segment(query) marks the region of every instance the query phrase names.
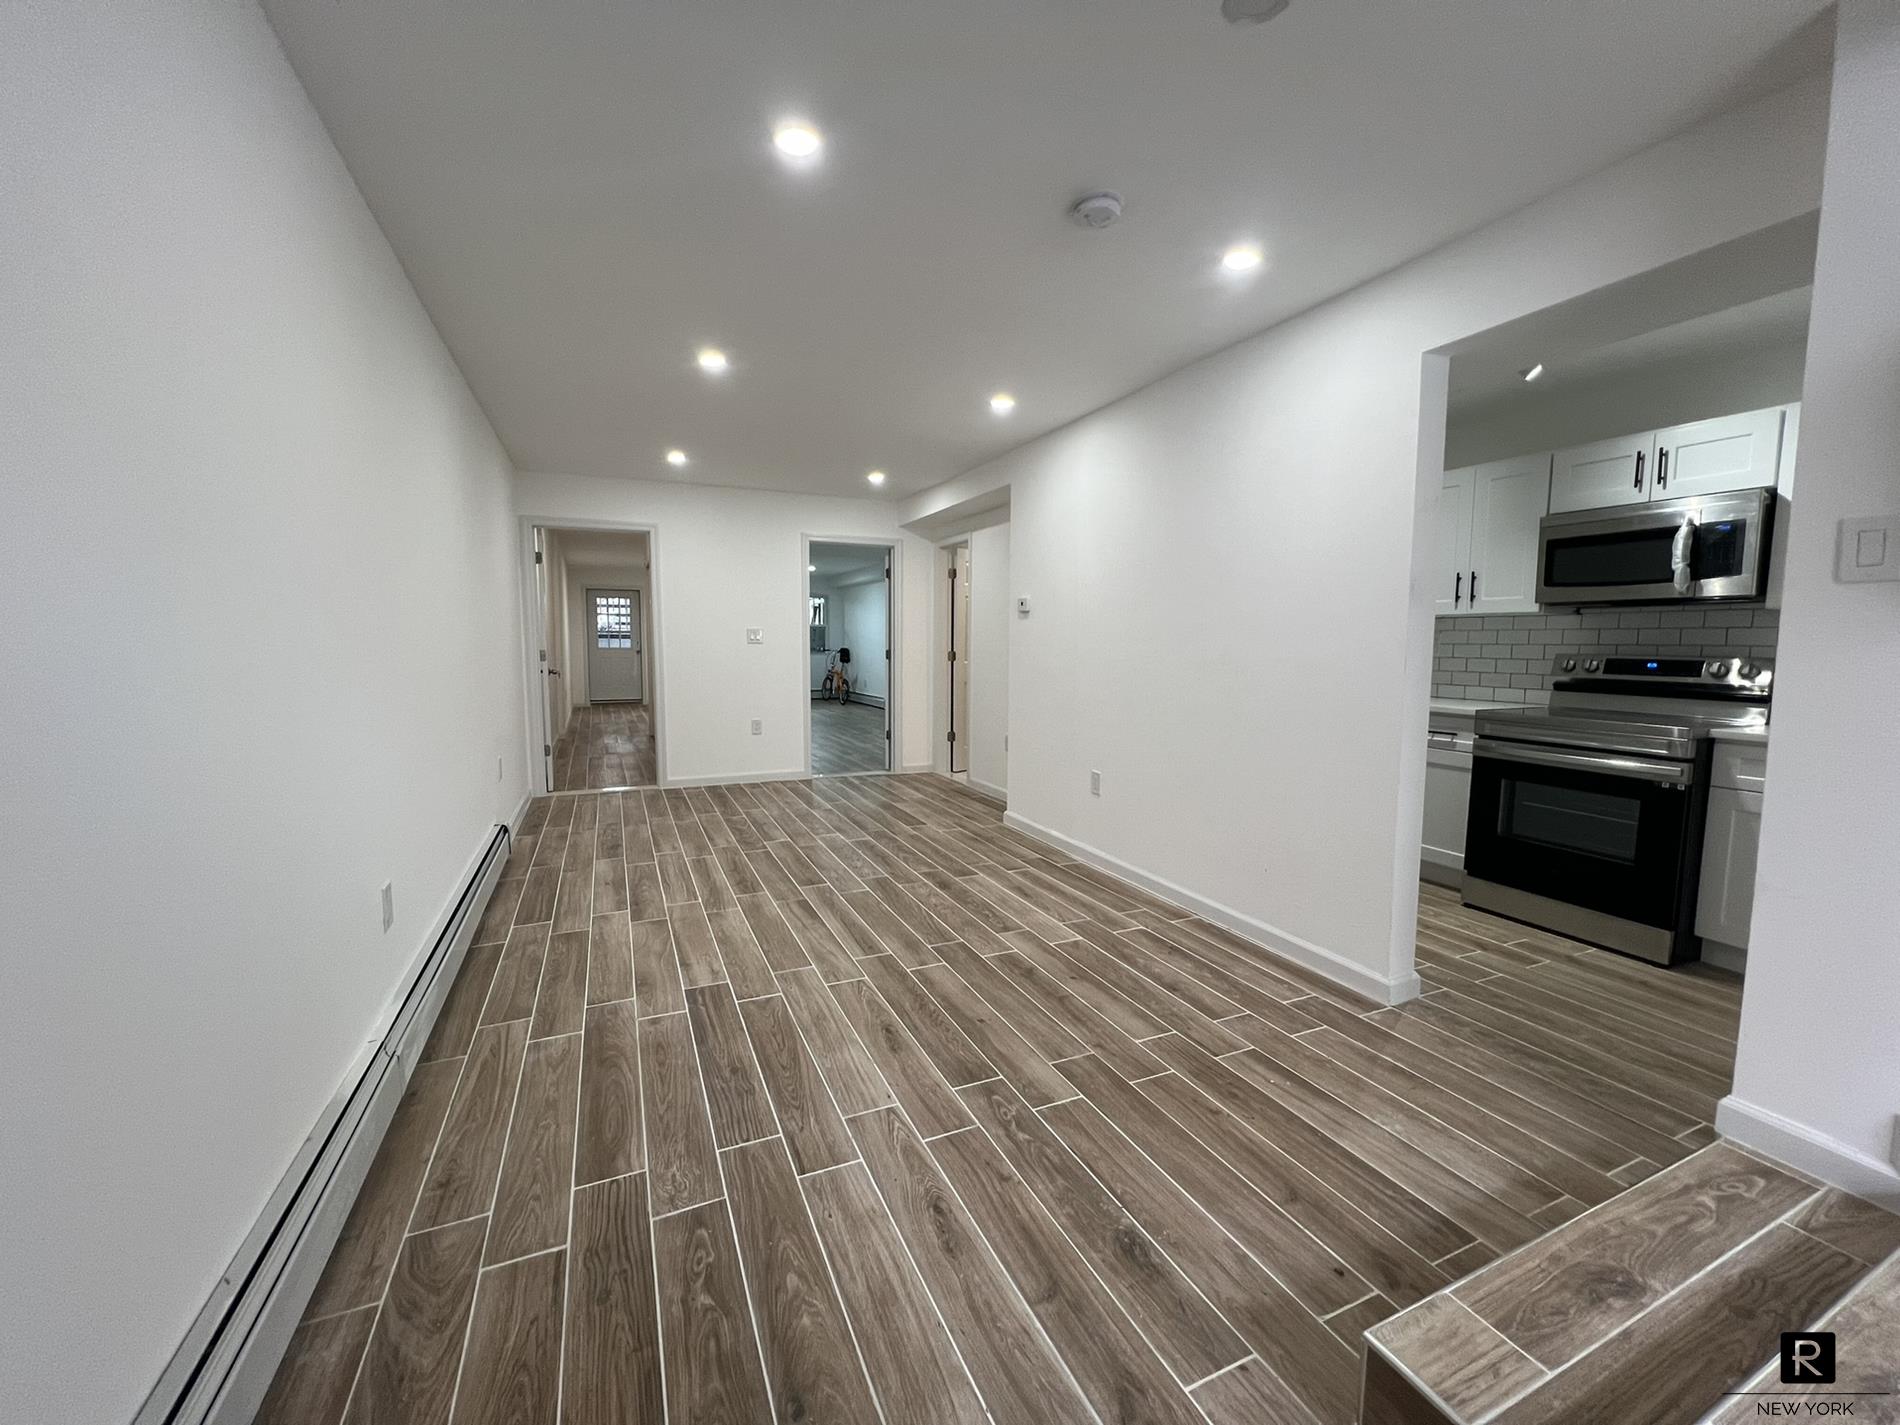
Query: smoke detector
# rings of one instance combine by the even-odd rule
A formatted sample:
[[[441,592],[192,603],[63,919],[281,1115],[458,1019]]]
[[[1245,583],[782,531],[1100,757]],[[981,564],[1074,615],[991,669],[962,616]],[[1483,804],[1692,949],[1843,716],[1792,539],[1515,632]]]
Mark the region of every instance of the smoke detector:
[[[1221,13],[1230,24],[1241,25],[1255,25],[1263,23],[1277,16],[1288,8],[1290,0],[1222,0]]]
[[[1085,196],[1073,205],[1069,214],[1072,220],[1079,225],[1095,230],[1105,229],[1120,218],[1123,208],[1123,201],[1119,194],[1111,192],[1099,192]]]

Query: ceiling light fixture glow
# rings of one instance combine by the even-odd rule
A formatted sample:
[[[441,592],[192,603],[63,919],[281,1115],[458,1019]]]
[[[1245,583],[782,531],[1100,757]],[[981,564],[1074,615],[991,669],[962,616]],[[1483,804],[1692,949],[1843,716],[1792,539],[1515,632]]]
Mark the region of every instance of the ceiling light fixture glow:
[[[816,158],[825,146],[823,136],[815,127],[805,121],[789,120],[781,123],[775,128],[772,136],[774,147],[785,157],[796,160],[808,160]]]
[[[1263,249],[1256,243],[1247,242],[1233,245],[1226,249],[1220,260],[1221,268],[1230,273],[1243,273],[1252,271],[1260,267],[1264,260]]]
[[[1011,413],[1017,404],[1016,399],[1012,394],[1005,392],[998,392],[989,397],[989,409],[998,416],[1005,416]]]
[[[885,482],[886,476],[885,472],[878,470],[873,470],[867,474],[867,481],[874,486],[880,486]]]
[[[1534,382],[1544,373],[1544,367],[1542,363],[1537,363],[1519,373],[1525,382]]]
[[[808,573],[815,573],[818,567],[814,564],[808,564]]]
[[[666,463],[676,468],[683,467],[689,463],[689,458],[683,450],[675,448],[667,451],[665,457]]]
[[[729,358],[722,350],[712,347],[705,347],[696,352],[696,361],[701,370],[709,374],[721,374],[727,371],[730,365]]]

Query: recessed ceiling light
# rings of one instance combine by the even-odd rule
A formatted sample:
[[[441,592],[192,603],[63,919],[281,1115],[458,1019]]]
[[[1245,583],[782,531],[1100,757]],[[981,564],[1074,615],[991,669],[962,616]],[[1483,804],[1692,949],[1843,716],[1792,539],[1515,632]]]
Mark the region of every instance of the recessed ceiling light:
[[[666,462],[673,467],[684,467],[690,462],[686,453],[682,450],[676,448],[667,450],[665,457]]]
[[[819,156],[824,146],[823,136],[815,127],[805,121],[789,120],[778,124],[773,133],[773,145],[785,157],[796,160],[809,160]]]
[[[989,399],[989,407],[994,414],[1001,416],[1010,414],[1014,409],[1017,403],[1014,396],[1006,392],[999,392],[992,395]]]
[[[696,352],[696,361],[701,370],[709,374],[720,374],[729,370],[729,358],[722,350],[712,347],[705,347]]]
[[[885,472],[878,470],[873,470],[867,474],[867,481],[874,486],[881,486],[885,481],[886,477]]]
[[[1223,17],[1232,25],[1253,25],[1262,23],[1275,17],[1287,9],[1291,0],[1222,0],[1221,10]]]
[[[1522,379],[1527,382],[1534,382],[1543,374],[1544,368],[1543,363],[1538,363],[1520,372]]]
[[[1256,243],[1247,242],[1233,245],[1226,249],[1220,260],[1222,268],[1231,273],[1244,273],[1258,268],[1264,261],[1263,249]]]

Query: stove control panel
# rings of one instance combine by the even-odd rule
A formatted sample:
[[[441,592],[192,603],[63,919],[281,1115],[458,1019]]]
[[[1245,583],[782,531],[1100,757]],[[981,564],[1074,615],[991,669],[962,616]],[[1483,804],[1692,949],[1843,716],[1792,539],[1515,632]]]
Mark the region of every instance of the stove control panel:
[[[1745,696],[1766,697],[1773,680],[1773,660],[1746,656],[1690,657],[1660,653],[1654,656],[1620,656],[1579,658],[1573,654],[1555,657],[1552,670],[1558,679],[1572,686],[1638,683],[1729,692]]]

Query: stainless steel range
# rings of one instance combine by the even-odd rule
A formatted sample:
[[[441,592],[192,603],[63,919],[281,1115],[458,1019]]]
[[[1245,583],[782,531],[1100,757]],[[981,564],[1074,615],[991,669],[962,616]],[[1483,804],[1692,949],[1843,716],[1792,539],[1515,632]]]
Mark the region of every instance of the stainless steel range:
[[[1463,896],[1466,903],[1665,965],[1696,954],[1695,905],[1714,730],[1720,727],[1761,727],[1768,722],[1773,660],[1734,656],[1684,658],[1660,654],[1654,657],[1557,658],[1550,705],[1483,712],[1477,716]]]

